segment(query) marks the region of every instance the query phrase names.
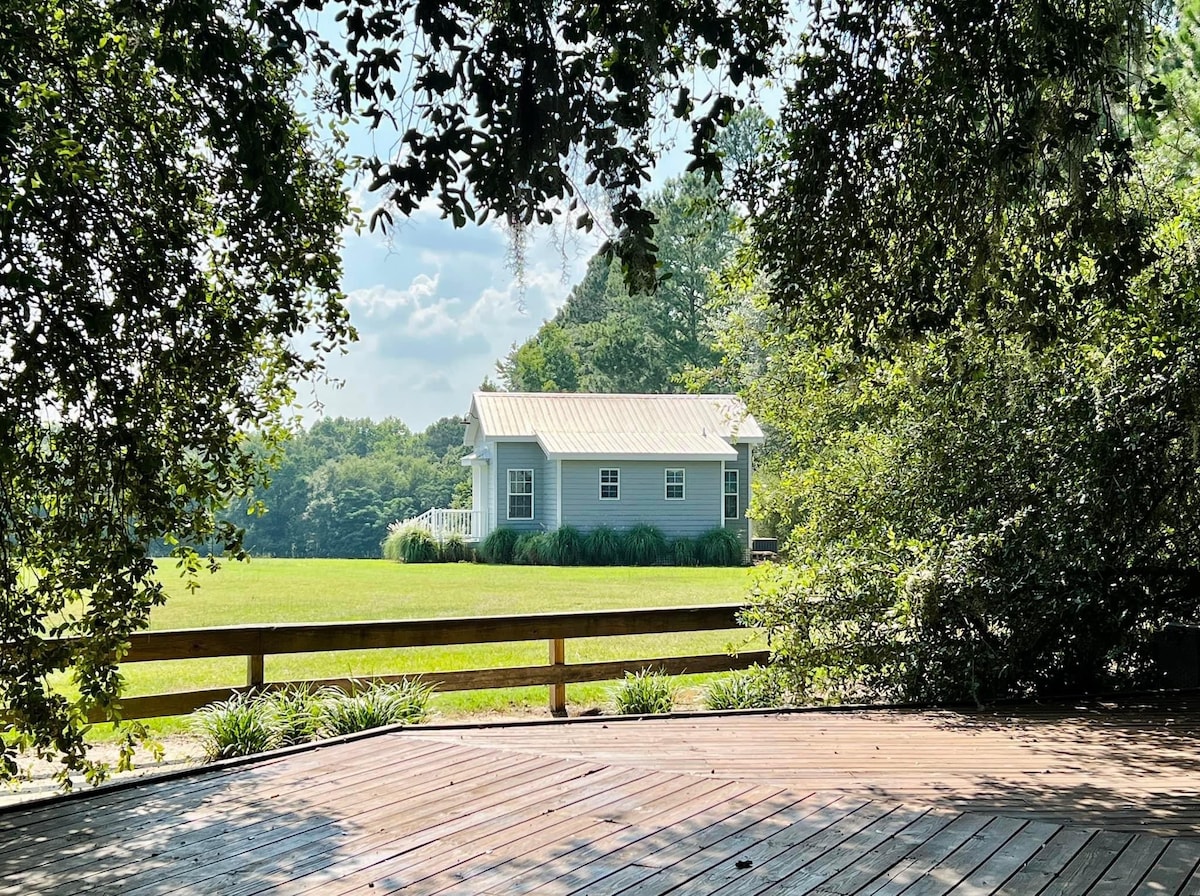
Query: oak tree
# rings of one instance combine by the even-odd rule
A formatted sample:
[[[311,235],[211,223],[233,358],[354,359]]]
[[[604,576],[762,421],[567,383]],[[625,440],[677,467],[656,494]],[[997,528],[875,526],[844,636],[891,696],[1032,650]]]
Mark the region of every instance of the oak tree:
[[[239,553],[239,532],[216,519],[216,509],[260,480],[263,461],[283,436],[282,414],[297,379],[319,374],[321,358],[352,336],[338,286],[340,235],[348,217],[340,162],[296,109],[296,67],[276,54],[237,0],[129,3],[103,0],[7,0],[0,12],[0,727],[0,780],[14,774],[17,747],[62,757],[63,769],[101,775],[104,768],[87,760],[83,736],[89,714],[119,718],[119,659],[131,633],[144,627],[163,593],[147,548],[157,538]],[[195,551],[180,547],[176,555],[186,571],[201,563]]]

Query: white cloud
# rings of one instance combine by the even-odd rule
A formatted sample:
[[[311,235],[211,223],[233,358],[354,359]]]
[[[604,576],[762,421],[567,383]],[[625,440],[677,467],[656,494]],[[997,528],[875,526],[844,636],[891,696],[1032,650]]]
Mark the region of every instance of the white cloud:
[[[412,307],[419,308],[422,304],[435,296],[438,288],[438,277],[421,274],[414,278],[406,289],[400,290],[380,285],[364,289],[353,290],[347,296],[347,303],[353,316],[356,309],[362,308],[368,316],[385,315],[392,313],[397,308]]]
[[[361,237],[349,244],[345,258],[348,289],[347,304],[361,339],[346,355],[330,360],[329,373],[346,384],[339,391],[324,386],[316,392],[327,416],[398,417],[414,429],[421,429],[442,416],[465,413],[471,393],[487,375],[495,379],[495,362],[507,354],[512,344],[527,339],[566,299],[572,283],[578,281],[591,250],[585,242],[565,250],[545,231],[533,231],[526,247],[524,271],[519,279],[507,266],[509,243],[503,230],[491,227],[456,229],[424,210],[391,234],[392,243],[384,253]]]

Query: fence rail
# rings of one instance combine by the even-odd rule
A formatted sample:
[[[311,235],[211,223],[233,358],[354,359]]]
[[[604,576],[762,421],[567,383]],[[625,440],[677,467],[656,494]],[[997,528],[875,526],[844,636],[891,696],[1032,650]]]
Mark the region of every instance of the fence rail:
[[[144,632],[133,636],[123,663],[239,656],[247,657],[247,680],[245,686],[123,698],[120,715],[128,719],[184,714],[238,691],[278,689],[295,684],[349,686],[355,682],[345,679],[269,682],[265,680],[265,656],[299,653],[547,640],[549,662],[544,665],[453,671],[415,673],[438,690],[447,691],[548,685],[552,713],[565,711],[565,684],[616,679],[628,672],[652,667],[668,674],[699,673],[742,669],[767,660],[767,651],[676,657],[661,657],[585,663],[566,663],[566,639],[737,629],[741,604],[716,605],[522,615],[312,624],[283,624]],[[398,680],[405,675],[367,676],[356,682]]]

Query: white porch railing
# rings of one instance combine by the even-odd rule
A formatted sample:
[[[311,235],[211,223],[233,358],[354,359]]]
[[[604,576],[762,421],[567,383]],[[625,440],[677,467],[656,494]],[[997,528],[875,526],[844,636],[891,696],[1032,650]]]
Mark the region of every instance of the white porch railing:
[[[452,536],[459,536],[468,541],[479,541],[482,536],[482,512],[468,509],[449,509],[435,508],[426,511],[418,516],[393,524],[391,528],[413,525],[428,529],[436,540],[440,542]]]

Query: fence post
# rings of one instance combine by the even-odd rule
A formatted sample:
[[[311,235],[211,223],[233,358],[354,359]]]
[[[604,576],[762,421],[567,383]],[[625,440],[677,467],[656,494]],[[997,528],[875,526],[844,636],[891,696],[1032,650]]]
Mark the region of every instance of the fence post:
[[[549,706],[551,714],[555,716],[566,716],[566,683],[550,683],[549,688]],[[549,656],[550,664],[555,667],[561,667],[565,665],[565,639],[556,638],[549,641]]]
[[[265,683],[264,660],[264,656],[260,654],[248,656],[247,671],[247,686],[253,689],[259,689]]]

